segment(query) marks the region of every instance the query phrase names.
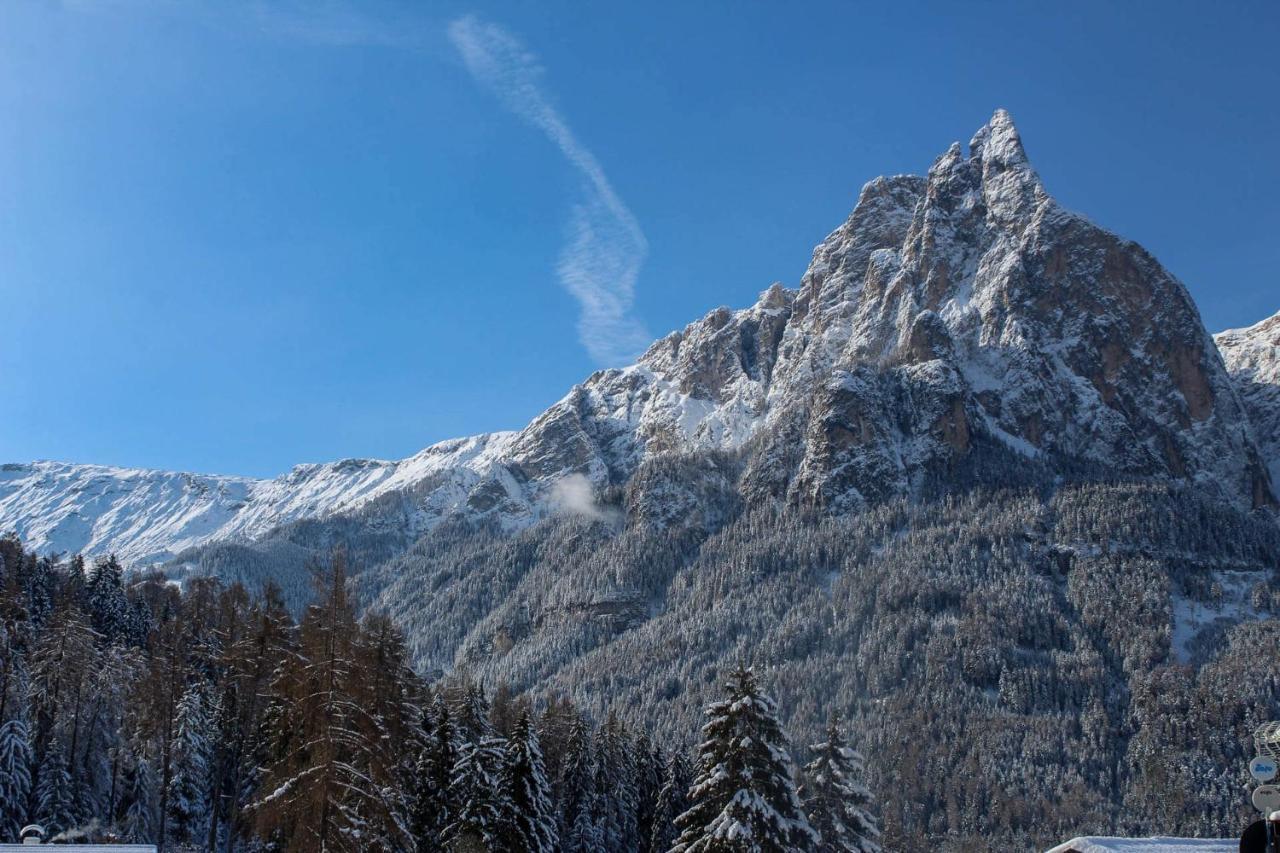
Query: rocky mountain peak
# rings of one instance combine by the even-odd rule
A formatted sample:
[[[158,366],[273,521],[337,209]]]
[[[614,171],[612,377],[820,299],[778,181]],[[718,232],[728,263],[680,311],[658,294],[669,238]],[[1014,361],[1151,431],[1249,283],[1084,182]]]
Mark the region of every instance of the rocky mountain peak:
[[[1001,109],[974,136],[968,156],[954,143],[923,176],[882,177],[866,183],[849,218],[818,246],[797,292],[774,285],[748,310],[720,309],[657,342],[632,369],[600,373],[554,409],[554,433],[535,425],[520,438],[531,447],[573,445],[572,470],[618,482],[655,455],[756,446],[743,489],[748,493],[839,510],[915,489],[922,480],[966,460],[980,446],[1047,466],[1193,481],[1237,504],[1268,503],[1272,487],[1251,438],[1236,427],[1242,416],[1231,382],[1185,288],[1142,249],[1061,208],[1043,188],[1009,114]]]
[[[817,409],[826,421],[810,425],[800,483],[811,501],[857,504],[869,494],[906,489],[919,474],[968,453],[972,440],[985,437],[1019,456],[1134,475],[1189,479],[1241,503],[1269,502],[1272,491],[1250,439],[1236,427],[1243,416],[1226,372],[1185,288],[1142,249],[1061,208],[1044,189],[1008,113],[1000,110],[974,137],[968,158],[956,143],[935,161],[925,178],[880,179],[867,185],[850,219],[816,249],[791,321],[806,332],[790,336],[781,361],[805,364],[798,376],[828,375]]]
[[[990,121],[974,133],[969,143],[970,157],[981,162],[985,165],[1002,168],[1011,168],[1027,166],[1027,158],[1020,136],[1008,111],[1000,107],[994,113]]]
[[[953,143],[924,174],[875,178],[863,186],[851,215],[818,245],[796,291],[774,283],[746,310],[719,309],[654,343],[635,365],[596,373],[520,431],[446,442],[403,462],[355,461],[304,469],[274,481],[237,483],[226,499],[192,505],[172,498],[189,481],[170,475],[91,471],[78,465],[0,475],[0,527],[31,531],[35,518],[57,518],[44,541],[152,556],[220,537],[253,537],[281,522],[393,506],[418,533],[453,515],[496,519],[504,529],[523,527],[562,506],[557,489],[570,476],[601,493],[622,485],[633,500],[654,504],[639,515],[684,524],[714,523],[701,496],[733,489],[746,501],[775,500],[839,513],[965,474],[966,482],[1002,482],[1009,472],[1030,468],[1062,475],[1180,480],[1242,507],[1271,504],[1280,474],[1280,424],[1275,336],[1280,318],[1211,339],[1186,289],[1146,251],[1056,204],[1036,175],[1009,113],[999,109],[964,148]],[[676,476],[664,459],[703,459]],[[716,460],[735,458],[733,475]]]

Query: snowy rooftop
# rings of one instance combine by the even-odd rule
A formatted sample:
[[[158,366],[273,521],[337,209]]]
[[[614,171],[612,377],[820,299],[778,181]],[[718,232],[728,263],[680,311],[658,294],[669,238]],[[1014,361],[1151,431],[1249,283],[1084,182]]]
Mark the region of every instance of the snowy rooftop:
[[[1231,839],[1200,839],[1165,837],[1137,838],[1103,837],[1078,837],[1053,848],[1046,853],[1237,853],[1239,841]]]
[[[36,851],[48,849],[60,853],[156,853],[156,846],[148,844],[53,844],[25,845],[13,843],[0,843],[0,853],[36,853]]]

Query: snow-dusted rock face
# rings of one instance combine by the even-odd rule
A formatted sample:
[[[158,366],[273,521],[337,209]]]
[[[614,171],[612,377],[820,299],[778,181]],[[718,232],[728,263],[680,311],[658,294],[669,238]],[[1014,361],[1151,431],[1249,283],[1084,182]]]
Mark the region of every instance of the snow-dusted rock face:
[[[136,563],[164,559],[185,547],[222,539],[252,539],[283,523],[356,510],[387,494],[403,494],[417,533],[458,512],[516,530],[559,506],[557,484],[570,475],[597,490],[629,484],[650,459],[722,451],[744,463],[734,486],[747,501],[771,499],[838,512],[912,491],[965,465],[980,478],[983,466],[1016,467],[1028,460],[1057,471],[1103,470],[1113,474],[1185,480],[1242,508],[1271,504],[1276,470],[1275,420],[1256,420],[1274,392],[1275,350],[1263,354],[1264,325],[1220,338],[1236,376],[1271,376],[1237,391],[1185,288],[1142,249],[1065,210],[1050,197],[1029,162],[1009,114],[999,110],[964,149],[954,143],[923,176],[892,176],[867,183],[850,218],[819,245],[797,291],[774,284],[747,310],[718,310],[658,341],[633,366],[596,373],[520,431],[441,443],[401,462],[357,460],[299,467],[279,479],[262,481],[43,463],[8,467],[0,476],[0,529],[15,529],[36,549],[98,553],[113,550]],[[666,475],[640,478],[627,492],[644,519],[669,518],[659,507],[696,503],[701,490],[723,491],[728,473],[718,468],[683,487]],[[661,480],[662,501],[637,493]],[[1259,427],[1248,430],[1242,396]],[[1269,473],[1253,433],[1272,462]]]
[[[1269,467],[1273,484],[1280,484],[1280,313],[1249,328],[1225,331],[1214,337],[1250,418],[1259,449]]]
[[[955,143],[924,176],[883,177],[867,184],[851,217],[819,246],[797,293],[775,286],[744,312],[720,310],[657,342],[633,368],[598,373],[523,432],[515,443],[517,464],[534,477],[574,465],[599,483],[626,477],[641,459],[659,452],[741,448],[755,438],[744,490],[838,511],[911,490],[930,472],[944,471],[982,442],[1052,466],[1083,466],[1120,474],[1183,479],[1241,506],[1272,503],[1272,487],[1217,349],[1186,289],[1143,249],[1058,206],[1032,169],[1008,113],[1001,111],[971,139],[967,157]]]

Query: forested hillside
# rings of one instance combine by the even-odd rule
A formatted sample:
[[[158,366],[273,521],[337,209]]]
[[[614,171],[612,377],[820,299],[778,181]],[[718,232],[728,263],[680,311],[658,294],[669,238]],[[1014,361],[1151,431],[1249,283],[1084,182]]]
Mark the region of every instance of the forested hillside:
[[[914,501],[892,501],[849,516],[745,507],[729,486],[741,470],[730,457],[657,460],[642,470],[631,488],[602,493],[598,518],[558,517],[514,535],[461,523],[438,530],[399,557],[382,562],[380,540],[352,536],[352,562],[372,566],[351,580],[358,596],[405,628],[410,658],[426,673],[460,672],[534,696],[562,693],[593,716],[617,708],[666,737],[688,738],[728,667],[748,661],[775,692],[784,724],[804,743],[817,740],[829,710],[848,715],[868,755],[870,780],[880,796],[890,850],[944,838],[946,849],[986,849],[994,838],[1014,848],[1083,832],[1232,834],[1249,812],[1239,785],[1253,727],[1280,714],[1280,678],[1259,662],[1280,650],[1280,532],[1267,514],[1243,512],[1172,484],[1106,481],[1058,483],[1029,466],[1002,468],[1005,487],[982,487],[960,468]],[[678,524],[648,515],[649,497],[667,481],[702,490],[697,512]],[[261,545],[261,553],[310,553],[365,527],[354,523],[317,538],[315,527],[288,528]]]
[[[816,738],[829,708],[849,714],[868,754],[874,787],[881,792],[887,836],[897,850],[942,837],[977,850],[999,838],[1012,847],[1088,831],[1230,835],[1249,812],[1239,786],[1252,728],[1280,714],[1280,675],[1257,661],[1274,658],[1280,645],[1280,533],[1271,522],[1201,500],[1188,490],[1152,485],[1094,485],[1056,489],[980,491],[918,503],[894,502],[852,517],[807,517],[767,510],[745,511],[709,536],[636,525],[619,534],[601,523],[560,522],[509,539],[480,533],[426,543],[355,584],[407,628],[412,652],[427,669],[462,669],[521,690],[560,689],[593,713],[620,702],[666,734],[691,731],[725,667],[749,661],[776,690],[786,724],[808,741]]]
[[[725,698],[709,707],[697,760],[680,739],[657,740],[613,713],[593,718],[562,695],[543,694],[539,702],[502,686],[491,694],[464,678],[428,684],[411,670],[401,634],[386,616],[355,617],[341,555],[316,573],[316,599],[294,623],[274,588],[255,598],[240,586],[195,580],[181,590],[155,574],[125,583],[118,562],[39,559],[11,537],[0,541],[0,840],[16,842],[19,827],[37,821],[57,840],[155,842],[163,851],[491,851],[495,853],[593,853],[604,850],[643,853],[701,850],[710,839],[752,837],[770,849],[876,852],[878,832],[861,763],[835,716],[802,775],[796,769],[774,705],[750,671],[739,669],[728,679]]]

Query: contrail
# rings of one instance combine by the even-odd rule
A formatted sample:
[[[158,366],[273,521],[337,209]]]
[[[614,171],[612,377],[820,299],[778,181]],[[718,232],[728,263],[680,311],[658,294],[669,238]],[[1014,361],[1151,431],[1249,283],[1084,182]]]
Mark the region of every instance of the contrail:
[[[538,61],[515,36],[498,26],[467,15],[450,23],[448,34],[474,78],[493,92],[507,108],[543,132],[584,177],[584,198],[574,205],[567,243],[561,253],[557,269],[562,284],[580,302],[579,338],[593,359],[604,365],[615,365],[633,360],[653,338],[632,314],[635,284],[648,246],[635,218],[616,193],[595,156],[581,144],[542,88],[543,70]]]

